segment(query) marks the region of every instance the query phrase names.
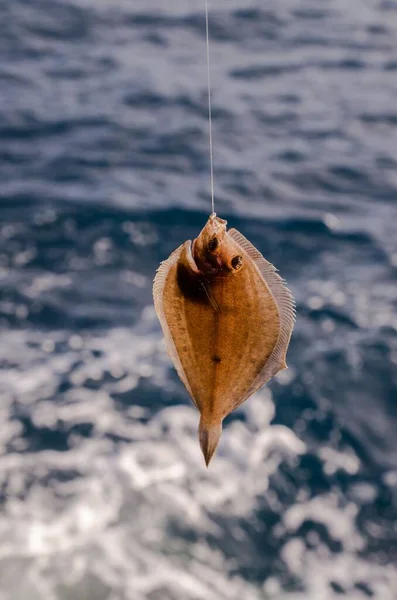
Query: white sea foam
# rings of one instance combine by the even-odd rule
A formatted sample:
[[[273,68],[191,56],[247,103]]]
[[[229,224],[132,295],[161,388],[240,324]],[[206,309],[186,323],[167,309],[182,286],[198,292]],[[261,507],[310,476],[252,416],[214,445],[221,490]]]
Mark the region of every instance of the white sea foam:
[[[133,402],[122,409],[116,402],[117,394],[135,393],[144,378],[162,393],[172,394],[178,387],[158,333],[154,333],[154,314],[148,309],[136,330],[115,329],[105,334],[72,339],[61,332],[52,335],[53,350],[43,348],[41,334],[30,332],[5,333],[0,357],[20,366],[8,369],[2,381],[3,394],[0,475],[4,498],[0,519],[0,599],[13,600],[26,597],[49,600],[152,599],[250,599],[272,598],[294,600],[331,600],[340,596],[329,586],[334,580],[355,600],[364,598],[354,581],[368,582],[379,600],[392,600],[391,590],[397,583],[393,570],[372,565],[358,556],[365,542],[355,526],[356,506],[329,492],[310,498],[305,490],[289,505],[273,535],[286,538],[279,551],[287,571],[300,579],[306,592],[286,591],[276,573],[266,579],[265,584],[250,582],[235,571],[240,551],[260,563],[244,532],[245,525],[252,525],[264,501],[278,507],[271,481],[283,463],[292,467],[308,450],[289,428],[269,424],[274,415],[274,405],[268,388],[249,400],[241,409],[245,420],[232,421],[225,429],[217,456],[206,471],[197,441],[197,413],[191,405],[173,406],[154,411]],[[26,452],[6,451],[10,444],[18,449],[22,426],[13,418],[15,403],[29,414],[35,426],[54,430],[61,422],[66,430],[88,422],[93,428],[89,438],[77,433],[69,437],[69,449],[29,451],[29,441],[25,439]],[[331,538],[341,544],[342,552],[337,555],[312,531],[309,548],[297,531],[308,519],[325,528]],[[358,469],[356,458],[323,448],[319,456],[331,473],[343,467],[351,474]],[[71,385],[63,393],[58,388],[65,375]],[[105,377],[113,370],[117,377]],[[264,566],[270,557],[263,555]]]

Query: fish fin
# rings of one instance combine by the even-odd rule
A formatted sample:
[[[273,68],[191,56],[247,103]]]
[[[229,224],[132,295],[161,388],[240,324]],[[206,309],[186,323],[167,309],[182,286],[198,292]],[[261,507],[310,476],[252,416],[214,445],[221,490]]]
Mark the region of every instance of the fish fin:
[[[209,463],[218,445],[221,436],[222,430],[222,421],[210,425],[204,422],[201,417],[199,425],[199,440],[201,448],[205,461],[207,468],[209,465]]]
[[[259,251],[239,232],[235,229],[231,229],[227,232],[235,242],[239,245],[242,250],[246,252],[256,266],[272,295],[277,305],[280,317],[280,330],[278,339],[272,353],[263,368],[250,387],[244,400],[248,398],[281,369],[286,368],[285,358],[296,317],[295,302],[291,292],[287,287],[285,281],[279,276],[275,267],[265,259]]]
[[[167,351],[174,364],[178,374],[195,404],[193,394],[180,360],[177,350],[168,326],[163,303],[164,291],[168,276],[172,267],[177,263],[181,256],[183,250],[186,245],[190,246],[192,241],[189,240],[180,246],[170,255],[168,259],[162,262],[157,270],[153,284],[153,296],[155,309],[162,328],[165,340]]]

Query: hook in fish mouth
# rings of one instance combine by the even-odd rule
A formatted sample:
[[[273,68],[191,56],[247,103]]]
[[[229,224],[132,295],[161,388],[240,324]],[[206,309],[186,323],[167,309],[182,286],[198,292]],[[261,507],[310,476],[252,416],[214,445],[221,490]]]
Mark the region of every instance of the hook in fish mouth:
[[[224,229],[226,229],[227,221],[227,220],[222,219],[216,216],[218,215],[214,212],[209,216],[207,223],[207,225],[216,226],[214,227],[219,227],[223,230]]]

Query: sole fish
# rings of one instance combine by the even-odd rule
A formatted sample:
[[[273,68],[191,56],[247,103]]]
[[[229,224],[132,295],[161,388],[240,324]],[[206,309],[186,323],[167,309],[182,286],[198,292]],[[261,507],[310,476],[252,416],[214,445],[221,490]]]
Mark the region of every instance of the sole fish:
[[[222,420],[278,372],[286,367],[286,355],[295,320],[295,308],[293,296],[275,269],[245,237],[235,229],[226,230],[227,222],[213,213],[194,242],[187,241],[174,251],[168,259],[161,263],[154,280],[153,293],[155,308],[162,327],[168,352],[181,379],[200,413],[199,440],[207,467],[222,435]]]

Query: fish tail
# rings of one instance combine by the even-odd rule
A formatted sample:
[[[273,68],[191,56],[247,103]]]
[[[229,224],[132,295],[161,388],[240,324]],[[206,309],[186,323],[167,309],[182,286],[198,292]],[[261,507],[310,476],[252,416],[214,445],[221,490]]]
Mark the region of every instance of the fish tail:
[[[199,427],[199,440],[200,444],[204,457],[207,468],[210,461],[217,447],[222,431],[222,421],[211,423],[205,422],[201,417]]]

